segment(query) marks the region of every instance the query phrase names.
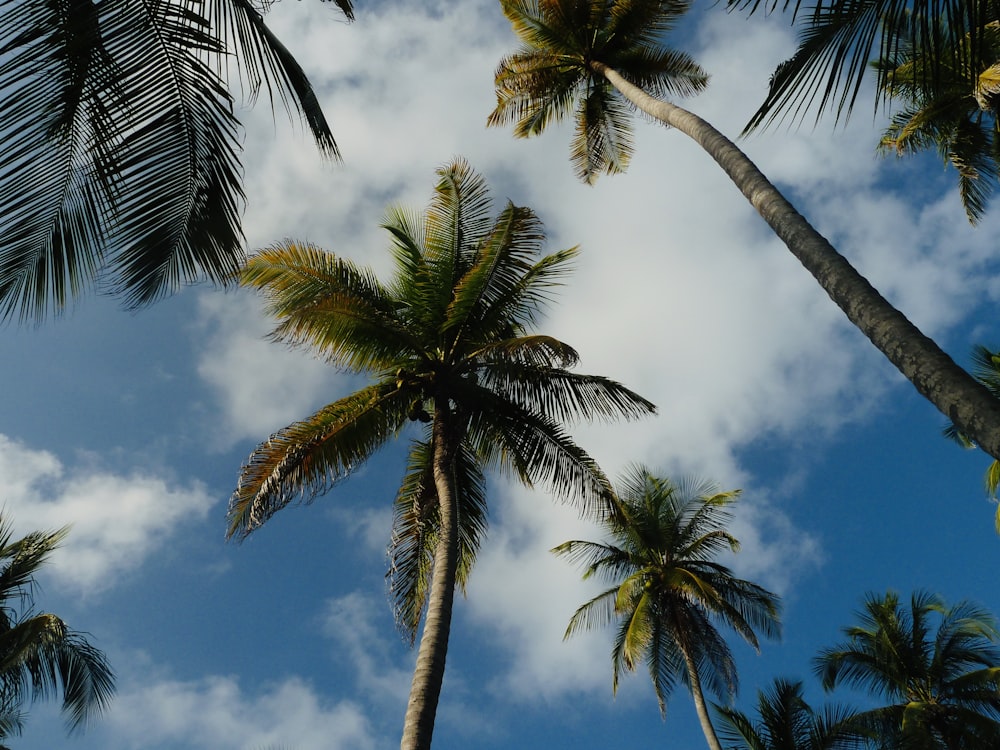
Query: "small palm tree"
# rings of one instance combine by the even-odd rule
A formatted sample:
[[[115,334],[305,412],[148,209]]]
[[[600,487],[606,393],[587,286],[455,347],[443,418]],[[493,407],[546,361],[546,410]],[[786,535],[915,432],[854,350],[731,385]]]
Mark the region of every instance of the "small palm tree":
[[[551,551],[585,567],[584,578],[603,577],[613,585],[577,609],[570,621],[565,636],[613,622],[618,624],[612,655],[615,692],[622,670],[633,671],[641,661],[646,661],[662,714],[668,698],[678,680],[689,688],[708,744],[714,750],[722,750],[705,705],[703,684],[719,697],[732,698],[738,686],[735,660],[716,624],[730,627],[755,649],[759,648],[757,630],[772,638],[779,635],[779,598],[754,583],[738,578],[715,559],[722,551],[737,551],[740,542],[724,529],[739,492],[719,492],[710,485],[677,485],[638,466],[628,471],[617,489],[616,510],[603,521],[609,542],[569,541]]]
[[[301,67],[265,24],[262,14],[272,3],[253,0],[66,2],[43,0],[0,0],[0,157],[0,319],[41,320],[93,286],[121,296],[129,307],[148,304],[181,284],[205,277],[217,283],[231,279],[245,259],[240,223],[243,198],[240,125],[235,116],[228,69],[232,64],[251,101],[263,87],[302,115],[324,156],[337,158],[337,148],[315,94]],[[351,17],[351,0],[336,0],[336,4]]]
[[[991,395],[886,300],[795,209],[740,149],[703,119],[661,97],[694,92],[706,84],[705,73],[688,56],[665,47],[662,40],[689,6],[688,0],[501,0],[502,6],[523,46],[500,62],[495,79],[497,105],[487,121],[491,125],[513,124],[517,137],[540,134],[549,123],[570,116],[577,121],[571,156],[579,177],[590,182],[602,173],[620,172],[627,166],[632,150],[628,115],[632,107],[692,138],[717,162],[778,236],[856,326],[921,393],[991,455],[1000,460],[1000,406]]]
[[[850,750],[864,746],[865,738],[852,724],[853,711],[843,707],[829,707],[818,713],[804,700],[802,682],[777,679],[768,691],[758,691],[757,722],[751,719],[741,712],[729,707],[713,706],[722,723],[718,732],[730,750]]]
[[[909,607],[902,605],[897,594],[890,592],[883,596],[867,595],[859,624],[844,629],[846,641],[822,651],[815,661],[815,671],[827,691],[841,684],[864,689],[887,705],[857,714],[856,721],[870,730],[881,750],[969,750],[1000,747],[1000,632],[992,615],[967,601],[948,608],[939,596],[919,592],[912,595]]]
[[[401,626],[414,636],[422,615],[424,624],[404,727],[402,748],[429,748],[445,665],[455,585],[464,585],[485,527],[484,470],[498,467],[530,486],[540,482],[599,516],[606,511],[611,486],[595,463],[562,429],[570,419],[636,417],[654,412],[654,405],[611,379],[570,372],[578,358],[575,350],[555,338],[530,332],[576,253],[576,248],[542,256],[543,228],[532,210],[510,204],[493,220],[487,184],[461,159],[441,169],[435,195],[423,219],[401,209],[391,211],[384,225],[393,238],[394,278],[386,285],[358,266],[313,247],[286,241],[249,259],[241,281],[268,294],[270,311],[280,322],[273,335],[279,340],[313,349],[338,367],[372,376],[372,384],[279,431],[256,449],[243,469],[229,508],[229,537],[244,538],[290,502],[321,495],[409,425],[422,426],[411,447],[407,474],[397,496],[390,574]]]
[[[72,631],[63,620],[53,614],[35,612],[33,606],[34,577],[38,570],[65,537],[68,529],[52,532],[33,532],[18,540],[13,539],[9,523],[0,516],[0,739],[20,735],[23,725],[22,705],[59,693],[63,696],[62,709],[71,730],[80,730],[93,718],[108,707],[114,692],[114,677],[103,653],[91,645],[83,634]]]
[[[912,23],[894,53],[876,63],[885,93],[890,100],[903,103],[903,108],[895,112],[880,144],[880,149],[903,155],[934,149],[958,171],[960,197],[970,222],[976,224],[981,218],[1000,177],[1000,143],[996,106],[1000,100],[1000,23],[992,21],[980,32],[980,45],[987,57],[978,69],[970,64],[971,43],[951,47],[946,44],[946,31],[940,23],[932,25],[938,36],[939,50],[933,61],[919,55],[917,24]]]

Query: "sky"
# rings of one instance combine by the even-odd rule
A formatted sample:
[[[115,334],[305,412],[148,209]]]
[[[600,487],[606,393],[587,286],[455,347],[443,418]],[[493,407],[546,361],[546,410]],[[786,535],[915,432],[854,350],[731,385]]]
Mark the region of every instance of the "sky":
[[[811,659],[851,624],[866,592],[929,590],[1000,613],[995,577],[1000,545],[981,480],[989,459],[941,438],[944,421],[853,328],[707,156],[680,134],[637,119],[635,156],[629,172],[585,187],[571,173],[568,123],[529,141],[486,125],[496,64],[516,43],[494,0],[357,2],[357,22],[348,25],[330,3],[276,3],[268,21],[310,75],[344,155],[344,164],[322,163],[307,135],[263,104],[240,113],[245,125],[246,236],[251,250],[289,237],[312,242],[387,274],[389,239],[379,225],[388,206],[426,207],[440,166],[461,155],[489,181],[498,209],[508,200],[533,208],[547,227],[549,251],[581,245],[573,275],[540,327],[580,351],[580,371],[613,377],[658,404],[657,417],[618,425],[575,425],[571,432],[612,478],[637,461],[668,477],[700,477],[743,491],[731,529],[743,546],[728,564],[783,597],[783,638],[755,652],[732,639],[742,680],[736,705],[747,712],[774,677],[801,678],[814,705],[828,700],[811,675]],[[268,434],[357,388],[363,381],[265,339],[270,326],[255,295],[199,285],[132,315],[107,298],[86,297],[65,315],[40,326],[0,328],[0,498],[4,515],[20,533],[72,524],[69,537],[38,578],[37,609],[56,613],[107,653],[117,675],[118,695],[110,710],[83,733],[69,737],[53,703],[32,705],[23,737],[10,743],[21,750],[251,750],[267,748],[380,750],[398,745],[415,653],[394,628],[384,582],[392,500],[404,470],[405,441],[387,448],[315,504],[285,508],[241,545],[224,540],[226,506],[244,459]],[[613,697],[609,632],[561,640],[569,616],[596,590],[548,549],[568,539],[600,539],[600,530],[540,490],[526,490],[494,477],[489,484],[490,529],[465,597],[457,600],[434,748],[700,748],[704,744],[689,697],[679,688],[661,719],[647,674],[629,676]],[[1000,344],[994,321],[1000,290],[996,210],[976,230],[967,226],[951,173],[932,159],[903,160],[875,156],[880,124],[868,98],[846,126],[775,127],[740,142],[752,159],[880,291],[964,365],[974,344]],[[684,104],[734,137],[762,100],[772,68],[794,49],[794,33],[784,16],[745,18],[708,3],[679,28],[672,43],[690,53],[713,75],[707,91]]]

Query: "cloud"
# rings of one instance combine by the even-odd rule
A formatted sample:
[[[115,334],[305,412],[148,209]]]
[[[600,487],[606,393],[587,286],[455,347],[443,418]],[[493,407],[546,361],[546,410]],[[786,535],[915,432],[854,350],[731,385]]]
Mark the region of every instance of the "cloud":
[[[214,393],[216,412],[210,434],[218,449],[228,448],[240,440],[262,441],[275,431],[298,419],[304,418],[321,406],[347,393],[353,380],[338,373],[328,364],[305,351],[294,350],[266,339],[274,323],[264,317],[262,299],[248,293],[222,295],[215,293],[198,296],[199,324],[197,333],[199,344],[197,373]]]
[[[98,467],[85,465],[68,468],[52,453],[29,448],[11,437],[0,435],[0,473],[4,486],[0,502],[5,515],[19,535],[34,530],[53,530],[70,524],[71,530],[61,550],[55,553],[45,571],[63,585],[86,591],[96,591],[112,586],[118,578],[138,569],[146,558],[163,545],[177,526],[204,518],[217,499],[199,482],[193,482],[186,487],[173,486],[169,480],[144,470],[137,470],[127,475],[118,475]]]
[[[372,750],[390,746],[377,740],[362,709],[352,701],[333,701],[323,697],[307,682],[295,677],[262,686],[249,694],[235,677],[213,675],[192,681],[158,680],[151,683],[135,682],[122,690],[104,724],[116,736],[111,748],[140,748],[147,750],[166,748],[204,748],[214,750],[246,750],[250,748],[283,747],[305,750],[323,747],[332,750]]]

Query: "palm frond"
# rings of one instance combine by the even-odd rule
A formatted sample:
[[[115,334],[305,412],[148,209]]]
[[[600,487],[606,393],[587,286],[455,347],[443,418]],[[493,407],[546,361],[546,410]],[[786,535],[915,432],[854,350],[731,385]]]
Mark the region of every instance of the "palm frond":
[[[390,383],[380,383],[361,390],[323,408],[307,419],[293,424],[276,433],[256,448],[242,469],[237,487],[230,500],[228,513],[229,523],[227,537],[244,539],[278,511],[296,500],[308,502],[329,489],[332,484],[348,475],[406,423],[410,397]]]
[[[273,104],[277,94],[290,115],[297,114],[305,121],[322,154],[335,160],[340,158],[340,153],[315,93],[302,68],[282,42],[268,28],[258,6],[248,0],[210,0],[207,15],[211,21],[213,30],[229,52],[228,60],[237,60],[239,64],[236,74],[246,85],[251,102],[255,100],[261,88],[266,86]],[[350,0],[336,0],[336,4],[349,20],[353,20],[353,9]]]
[[[357,372],[375,372],[388,369],[400,360],[421,349],[398,316],[399,303],[370,272],[359,269],[355,264],[312,245],[288,241],[272,246],[250,258],[240,275],[240,284],[263,291],[267,300],[267,312],[280,321],[272,334],[277,340],[299,346],[307,346],[336,364]]]

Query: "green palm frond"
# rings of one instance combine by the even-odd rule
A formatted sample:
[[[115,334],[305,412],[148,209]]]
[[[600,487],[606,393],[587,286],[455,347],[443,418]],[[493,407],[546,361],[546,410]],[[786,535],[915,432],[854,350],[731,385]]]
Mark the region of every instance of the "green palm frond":
[[[256,99],[262,87],[266,87],[272,99],[272,107],[276,94],[291,115],[296,115],[305,121],[321,153],[328,158],[339,159],[340,154],[333,135],[313,89],[302,68],[284,45],[266,25],[260,9],[270,7],[270,2],[256,4],[248,0],[207,0],[208,9],[206,16],[210,19],[213,30],[231,54],[219,63],[224,65],[233,60],[239,60],[239,67],[235,73],[246,85],[251,103]],[[349,21],[354,19],[351,0],[334,0],[337,6]]]
[[[255,449],[242,469],[239,483],[230,500],[227,538],[243,539],[280,509],[295,501],[311,501],[362,463],[406,424],[411,398],[407,392],[396,388],[394,383],[380,383],[368,387],[324,407],[310,417],[280,430]]]
[[[556,421],[546,415],[528,411],[479,387],[481,394],[480,409],[469,415],[467,440],[485,466],[510,473],[528,487],[541,484],[557,496],[578,502],[584,514],[597,518],[605,515],[611,492],[610,483],[593,459],[571,439]]]
[[[0,0],[0,127],[6,134],[0,155],[0,319],[39,320],[63,309],[78,295],[93,288],[119,296],[129,308],[146,305],[185,284],[204,279],[221,285],[231,281],[245,258],[240,224],[243,207],[240,124],[235,117],[229,83],[238,77],[248,86],[251,100],[263,85],[303,118],[325,156],[337,157],[336,145],[315,96],[300,66],[264,23],[259,6],[249,0],[124,0],[112,3],[39,0]],[[337,3],[350,16],[350,2]]]
[[[241,272],[241,284],[262,290],[267,301],[267,312],[280,321],[272,334],[275,339],[294,345],[306,346],[335,364],[357,372],[378,372],[396,369],[402,361],[422,348],[398,313],[402,305],[369,271],[360,269],[349,260],[337,257],[314,246],[289,241],[271,247],[252,257]]]
[[[24,703],[61,695],[63,711],[70,730],[81,730],[93,717],[108,708],[114,692],[114,675],[103,653],[91,645],[83,635],[75,632],[55,614],[34,612],[34,574],[65,537],[67,529],[51,532],[33,532],[18,540],[12,540],[10,524],[0,516],[0,694],[0,738],[19,734],[24,714],[20,708]]]

